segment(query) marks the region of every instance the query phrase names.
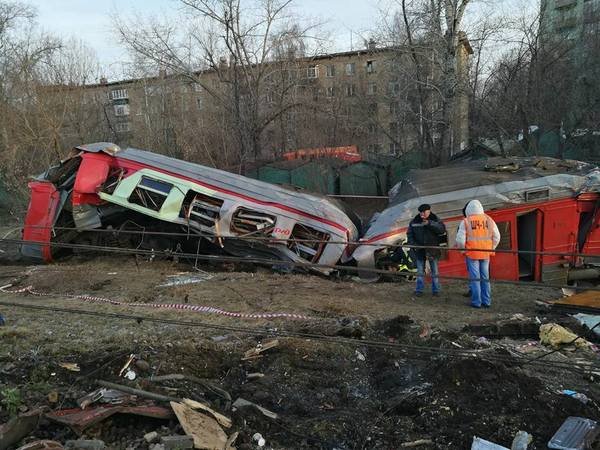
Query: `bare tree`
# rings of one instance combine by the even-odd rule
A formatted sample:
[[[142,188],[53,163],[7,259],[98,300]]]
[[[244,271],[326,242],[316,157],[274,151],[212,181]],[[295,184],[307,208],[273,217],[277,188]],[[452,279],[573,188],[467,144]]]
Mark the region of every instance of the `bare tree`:
[[[264,131],[280,117],[301,106],[301,99],[294,95],[294,88],[300,85],[298,58],[305,58],[309,48],[316,49],[322,42],[311,34],[315,29],[315,25],[299,26],[290,12],[291,0],[262,0],[257,4],[239,0],[179,0],[191,26],[184,32],[179,34],[180,27],[149,21],[145,27],[134,26],[118,18],[118,31],[122,42],[135,53],[175,76],[185,77],[202,88],[222,111],[228,122],[225,131],[230,135],[234,132],[235,144],[239,148],[238,161],[243,162],[260,156]]]

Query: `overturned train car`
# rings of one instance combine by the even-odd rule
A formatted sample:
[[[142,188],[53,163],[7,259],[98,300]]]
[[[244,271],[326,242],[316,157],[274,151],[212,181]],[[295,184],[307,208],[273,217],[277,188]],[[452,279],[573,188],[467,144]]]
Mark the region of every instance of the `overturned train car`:
[[[131,246],[177,251],[185,250],[204,253],[222,252],[228,254],[324,265],[334,265],[343,257],[348,242],[358,239],[357,223],[336,203],[324,198],[287,189],[227,172],[132,148],[121,149],[112,143],[97,143],[75,147],[70,157],[30,182],[31,198],[25,222],[23,239],[30,242],[22,246],[22,254],[50,262],[61,250],[60,246],[43,245],[52,242]],[[171,237],[182,233],[206,238],[201,240]],[[328,268],[314,269],[327,274]],[[98,233],[99,228],[109,232]]]
[[[454,247],[456,234],[462,215],[462,210],[468,200],[479,199],[487,212],[497,223],[501,234],[500,250],[521,250],[523,254],[497,252],[491,261],[491,273],[494,278],[509,280],[533,280],[559,284],[583,278],[594,278],[600,276],[600,260],[592,255],[600,255],[600,173],[596,167],[576,161],[563,161],[550,158],[495,158],[457,163],[437,168],[411,171],[406,178],[392,190],[389,207],[374,218],[351,256],[359,267],[379,266],[392,246],[405,243],[407,228],[419,205],[427,202],[446,225],[448,234],[448,247]],[[459,251],[442,251],[439,267],[442,275],[467,277],[464,258]],[[535,254],[526,252],[541,252],[590,255],[585,257]]]

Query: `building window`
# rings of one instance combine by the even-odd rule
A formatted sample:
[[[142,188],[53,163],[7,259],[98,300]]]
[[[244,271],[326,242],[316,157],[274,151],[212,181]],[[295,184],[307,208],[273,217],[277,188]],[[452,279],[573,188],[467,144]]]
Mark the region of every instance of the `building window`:
[[[400,87],[399,83],[395,82],[390,82],[388,86],[388,90],[390,95],[398,95],[400,91]]]
[[[127,116],[130,114],[129,105],[116,105],[115,104],[114,109],[115,116]]]
[[[356,70],[355,67],[355,63],[347,63],[345,67],[345,71],[346,75],[352,76],[354,75]]]
[[[273,91],[268,90],[266,94],[266,102],[269,103],[274,103],[275,99],[275,97]]]
[[[307,77],[313,79],[318,77],[318,68],[316,65],[312,65],[307,68]]]
[[[202,97],[197,97],[196,100],[196,105],[198,110],[202,110],[204,106],[204,102]]]
[[[333,65],[327,65],[326,68],[326,76],[329,77],[335,77],[335,66]]]
[[[130,122],[120,122],[115,124],[115,131],[118,133],[125,133],[130,131],[131,129]]]
[[[390,105],[390,114],[395,115],[397,115],[399,112],[399,106],[398,102],[391,102]]]
[[[389,145],[389,153],[393,155],[397,155],[400,153],[400,149],[399,144],[395,142],[391,142]]]
[[[371,134],[376,134],[377,132],[377,124],[373,123],[370,123],[368,126],[368,133]]]
[[[111,100],[127,99],[128,97],[127,89],[117,89],[111,91]]]
[[[354,84],[350,84],[346,86],[346,95],[349,97],[354,97],[356,94],[356,87]]]
[[[196,92],[202,92],[203,90],[202,86],[198,83],[194,83],[196,82],[192,83],[193,87],[193,90]]]
[[[389,133],[393,136],[394,136],[398,135],[399,127],[399,123],[397,122],[390,122],[389,125]]]
[[[327,87],[326,94],[327,92],[327,97],[331,97],[330,98],[335,96],[335,87],[331,86],[329,87]]]
[[[378,111],[378,107],[377,103],[370,103],[367,108],[369,114],[374,115],[376,115]]]
[[[366,62],[366,72],[369,74],[375,73],[375,61],[373,60],[371,60]]]
[[[367,86],[367,95],[375,95],[377,91],[377,84],[373,82],[369,82]]]

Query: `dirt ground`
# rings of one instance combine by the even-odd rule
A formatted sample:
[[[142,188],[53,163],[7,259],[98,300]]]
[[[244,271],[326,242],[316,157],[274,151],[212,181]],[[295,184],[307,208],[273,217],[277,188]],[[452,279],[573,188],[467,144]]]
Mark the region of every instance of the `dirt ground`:
[[[201,266],[210,279],[186,286],[160,287],[171,275],[194,271],[189,265],[127,257],[71,258],[51,266],[31,266],[7,260],[0,268],[0,284],[15,289],[31,286],[46,296],[15,293],[0,293],[0,301],[195,323],[188,325],[0,306],[7,323],[0,330],[0,423],[8,420],[6,389],[18,389],[21,412],[45,405],[51,410],[76,407],[76,399],[98,388],[98,379],[205,402],[234,421],[228,434],[238,430],[237,449],[258,449],[251,436],[261,432],[269,449],[398,449],[404,444],[424,439],[418,449],[468,449],[475,435],[508,447],[519,429],[534,435],[530,449],[543,449],[567,416],[600,419],[598,378],[600,373],[584,372],[565,366],[585,361],[600,367],[597,353],[567,348],[542,359],[543,364],[523,364],[524,359],[547,353],[537,336],[540,323],[557,322],[596,340],[572,318],[541,308],[535,302],[559,298],[563,293],[554,289],[495,285],[491,309],[470,309],[463,282],[444,283],[442,296],[414,298],[411,282],[366,284],[302,274],[280,275],[261,267],[245,272],[229,266]],[[143,434],[156,430],[163,435],[183,433],[176,419],[163,420],[117,415],[85,431],[84,438],[98,437],[113,449],[148,449]],[[278,420],[270,419],[251,409],[232,410],[222,396],[188,381],[153,382],[151,376],[181,373],[203,379],[228,392],[233,400],[241,397],[279,414]],[[138,306],[151,303],[213,306],[229,312],[248,314],[289,313],[307,318],[254,319],[217,314]],[[37,430],[24,441],[47,438],[62,442],[79,437],[69,428],[44,419]],[[278,337],[279,345],[263,353],[263,357],[243,362],[244,352],[282,332],[295,332],[294,337]],[[129,381],[117,375],[131,353],[141,360],[136,381]],[[137,305],[121,306],[83,301],[68,295],[101,297]],[[586,403],[556,392],[561,389],[573,389],[592,399]],[[64,362],[78,363],[81,372],[72,372],[58,365]],[[477,351],[469,356],[457,354],[466,350]],[[326,340],[305,334],[326,336]]]

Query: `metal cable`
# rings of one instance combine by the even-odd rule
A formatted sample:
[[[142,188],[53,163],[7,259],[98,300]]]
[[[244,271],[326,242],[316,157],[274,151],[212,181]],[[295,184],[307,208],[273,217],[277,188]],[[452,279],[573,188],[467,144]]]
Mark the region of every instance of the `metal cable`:
[[[600,258],[599,254],[590,254],[563,252],[553,252],[529,250],[499,249],[469,249],[456,247],[416,245],[403,243],[399,244],[391,244],[377,243],[365,241],[340,241],[317,239],[287,239],[270,237],[250,236],[229,236],[214,234],[208,234],[196,233],[149,231],[109,229],[81,229],[74,227],[61,227],[27,226],[31,229],[71,231],[90,233],[90,232],[120,234],[147,235],[182,237],[188,238],[193,237],[209,239],[233,240],[259,242],[276,243],[287,243],[291,242],[302,243],[317,243],[334,244],[359,247],[362,246],[369,246],[389,248],[428,249],[465,252],[466,251],[482,251],[500,253],[547,256]]]
[[[298,267],[308,269],[323,269],[354,272],[359,273],[384,275],[403,278],[414,277],[415,273],[407,273],[373,268],[326,264],[248,257],[241,257],[221,255],[204,255],[193,253],[137,249],[80,244],[53,242],[29,241],[18,239],[0,239],[0,243],[4,243],[16,245],[31,244],[63,248],[78,249],[120,254],[134,254],[152,256],[176,257],[222,262],[247,263],[276,266]],[[543,288],[566,289],[593,291],[600,291],[600,287],[584,287],[564,285],[557,285],[540,282],[515,280],[483,279],[474,279],[465,277],[438,275],[438,279],[461,281],[488,281],[492,283]]]
[[[447,348],[439,348],[388,342],[369,340],[359,340],[319,334],[298,332],[283,330],[263,329],[213,324],[205,322],[159,318],[148,316],[85,310],[74,308],[67,308],[37,305],[29,305],[21,303],[0,301],[0,305],[37,310],[73,314],[77,314],[116,319],[133,320],[139,323],[144,321],[178,326],[195,327],[262,336],[269,335],[276,337],[285,337],[306,339],[341,345],[349,345],[355,347],[366,347],[380,349],[396,350],[401,352],[410,353],[406,357],[414,356],[416,360],[423,358],[428,359],[432,357],[441,355],[453,358],[462,358],[482,356],[491,361],[513,364],[519,363],[518,358],[502,355],[482,354],[482,351]],[[600,365],[575,363],[568,362],[562,363],[557,361],[547,362],[539,360],[527,360],[522,363],[549,368],[559,368],[567,370],[582,371],[600,370]]]

